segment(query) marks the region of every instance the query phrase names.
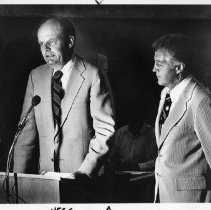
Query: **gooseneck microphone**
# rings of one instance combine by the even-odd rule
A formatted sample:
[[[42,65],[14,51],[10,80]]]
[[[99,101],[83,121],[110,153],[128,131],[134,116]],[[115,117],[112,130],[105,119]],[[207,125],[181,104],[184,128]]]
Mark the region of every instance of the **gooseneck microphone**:
[[[40,96],[36,95],[32,98],[31,105],[18,125],[18,129],[16,133],[11,146],[9,152],[7,160],[6,173],[5,178],[6,184],[7,202],[10,203],[10,197],[9,182],[9,176],[10,166],[13,155],[14,147],[16,143],[18,138],[26,124],[28,120],[30,112],[31,112],[33,108],[39,104],[41,100]],[[16,188],[15,201],[17,204],[18,202],[18,197],[19,199],[18,193]],[[15,182],[17,181],[17,175],[18,174],[14,173],[14,177],[16,177],[16,181]]]
[[[33,107],[37,106],[40,102],[41,100],[40,96],[36,95],[32,98],[32,100],[31,105],[20,122],[19,122],[18,126],[18,130],[22,129],[24,128],[27,121],[28,121],[28,117],[30,113],[33,108]]]

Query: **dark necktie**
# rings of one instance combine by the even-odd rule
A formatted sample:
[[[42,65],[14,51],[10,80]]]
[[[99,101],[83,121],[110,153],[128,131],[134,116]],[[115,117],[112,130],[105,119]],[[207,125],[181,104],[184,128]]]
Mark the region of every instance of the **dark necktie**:
[[[60,71],[56,71],[52,79],[52,106],[54,122],[54,126],[58,128],[58,134],[55,139],[55,143],[54,156],[54,169],[56,172],[60,172],[59,165],[59,152],[60,142],[62,138],[61,122],[61,102],[64,96],[64,91],[62,87],[61,76],[62,78],[63,73]]]
[[[170,93],[167,93],[165,99],[165,100],[161,114],[159,123],[160,127],[160,131],[162,127],[162,126],[167,118],[169,113],[172,102],[170,97]]]
[[[54,75],[53,74],[52,83],[52,107],[53,111],[54,125],[56,125],[57,123],[58,127],[59,127],[61,123],[61,102],[64,96],[64,91],[62,87],[61,76],[62,78],[63,73],[60,71],[56,71]]]

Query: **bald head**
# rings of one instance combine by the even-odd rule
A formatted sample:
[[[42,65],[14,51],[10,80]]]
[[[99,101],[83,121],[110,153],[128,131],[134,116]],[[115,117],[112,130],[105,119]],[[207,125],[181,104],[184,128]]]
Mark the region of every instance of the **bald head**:
[[[58,69],[58,70],[62,68],[71,58],[74,46],[75,32],[74,28],[71,22],[65,18],[59,18],[52,18],[45,21],[40,27],[38,31],[38,40],[43,57],[47,64],[48,64],[56,70]]]
[[[75,29],[73,25],[67,18],[61,17],[56,17],[48,19],[42,24],[41,25],[38,31],[43,27],[47,26],[51,26],[50,25],[54,27],[55,29],[60,30],[61,34],[65,37],[67,37],[71,36],[75,37]]]

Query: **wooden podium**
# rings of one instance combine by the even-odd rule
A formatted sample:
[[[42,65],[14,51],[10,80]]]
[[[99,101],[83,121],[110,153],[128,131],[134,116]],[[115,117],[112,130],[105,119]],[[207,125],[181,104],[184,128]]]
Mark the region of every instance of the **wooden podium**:
[[[24,174],[18,173],[19,174],[10,173],[9,180],[9,185],[10,193],[9,202],[7,201],[7,197],[5,176],[5,172],[0,172],[0,204],[2,203],[6,204],[7,203],[23,203],[31,204],[38,203],[88,203],[99,202],[94,192],[95,186],[90,187],[89,185],[81,185],[75,181],[73,174],[69,174],[70,179],[65,177],[65,173],[60,173],[64,178],[60,178],[59,176],[47,175]],[[16,189],[18,192],[17,194]]]
[[[17,182],[15,182],[15,177],[13,173],[10,173],[9,181],[10,195],[10,201],[11,203],[15,203],[15,193],[14,188],[15,184],[17,185],[18,189],[18,203],[60,203],[60,190],[59,186],[60,178],[56,178],[48,177],[42,175],[26,174],[20,174],[22,173],[17,174]],[[0,203],[7,203],[7,194],[5,190],[6,189],[5,176],[5,172],[0,172]]]

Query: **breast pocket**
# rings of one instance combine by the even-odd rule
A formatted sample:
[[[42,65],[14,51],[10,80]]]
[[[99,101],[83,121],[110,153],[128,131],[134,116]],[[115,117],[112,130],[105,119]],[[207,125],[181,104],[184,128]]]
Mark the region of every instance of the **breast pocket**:
[[[204,176],[196,176],[194,177],[181,177],[176,179],[177,190],[180,191],[195,190],[206,189],[206,180]]]

